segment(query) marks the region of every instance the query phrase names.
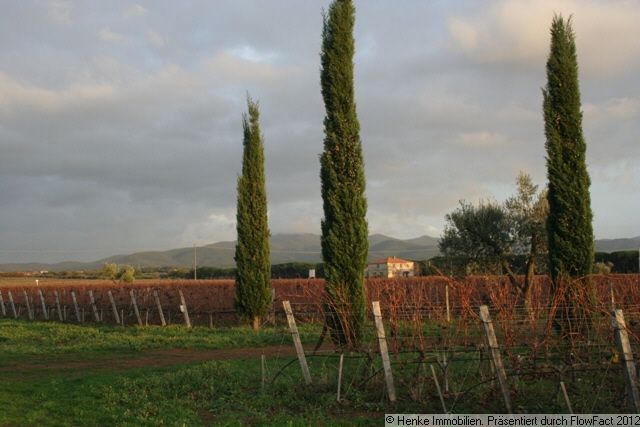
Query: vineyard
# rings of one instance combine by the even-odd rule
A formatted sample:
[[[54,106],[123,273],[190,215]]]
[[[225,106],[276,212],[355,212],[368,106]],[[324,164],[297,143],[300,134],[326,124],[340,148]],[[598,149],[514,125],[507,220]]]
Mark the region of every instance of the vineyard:
[[[65,320],[70,320],[74,294],[79,311],[84,313],[83,321],[115,322],[114,305],[119,312],[124,312],[125,323],[135,322],[131,291],[146,323],[159,324],[158,305],[154,297],[154,290],[167,319],[171,319],[170,323],[181,323],[182,316],[179,289],[183,295],[193,325],[207,325],[212,321],[229,325],[237,322],[234,306],[234,282],[230,280],[142,280],[133,285],[123,285],[106,280],[42,280],[36,288],[34,280],[6,280],[0,284],[0,295],[4,313],[9,316],[9,293],[14,303],[17,317],[27,318],[31,310],[34,319],[56,319],[57,304],[59,304]],[[465,319],[477,311],[477,307],[484,304],[494,307],[501,313],[520,310],[518,295],[504,276],[470,276],[461,281],[439,275],[421,277],[390,279],[371,278],[366,281],[369,311],[372,301],[380,301],[383,313],[396,313],[400,310],[406,317],[412,309],[434,320],[442,320],[446,315],[446,306],[449,305],[450,314]],[[287,300],[298,308],[297,315],[311,317],[317,321],[321,317],[325,282],[321,279],[281,279],[272,281],[274,312],[282,314],[282,301]],[[618,308],[634,311],[640,304],[640,275],[604,275],[592,277],[597,286],[598,301],[615,301]],[[533,308],[538,311],[552,303],[548,276],[538,276],[533,286]],[[98,318],[92,315],[94,305],[98,311]],[[113,295],[113,304],[108,296]]]
[[[634,365],[632,358],[640,349],[640,275],[608,275],[593,277],[597,292],[597,303],[588,310],[575,310],[565,301],[551,295],[548,278],[540,276],[535,279],[533,305],[526,309],[508,279],[497,276],[477,276],[459,280],[447,277],[421,277],[392,280],[370,279],[367,283],[369,321],[359,350],[346,352],[334,347],[322,329],[323,280],[277,280],[273,282],[274,295],[272,315],[265,319],[265,329],[272,331],[280,345],[278,350],[253,349],[247,354],[268,354],[254,381],[263,393],[280,393],[284,385],[296,384],[294,392],[337,396],[342,405],[386,411],[390,402],[400,412],[500,413],[507,412],[560,413],[564,412],[617,413],[638,410],[624,377]],[[214,336],[238,321],[234,308],[234,285],[232,281],[148,281],[125,287],[106,281],[53,281],[32,285],[12,283],[0,287],[3,317],[80,324],[120,324],[127,326],[169,324],[213,329]],[[562,321],[571,323],[572,334],[561,334],[556,321],[563,312]],[[305,348],[296,355],[291,338],[301,337]],[[628,336],[629,352],[620,347],[620,338]],[[613,322],[612,309],[617,309],[623,322]],[[286,315],[283,302],[291,304],[290,317]],[[380,313],[374,311],[377,302]]]

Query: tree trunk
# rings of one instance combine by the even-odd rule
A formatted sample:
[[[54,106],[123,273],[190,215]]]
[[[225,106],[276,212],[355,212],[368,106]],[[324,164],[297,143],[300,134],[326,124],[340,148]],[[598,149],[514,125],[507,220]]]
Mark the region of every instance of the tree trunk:
[[[258,331],[260,328],[260,317],[258,316],[254,316],[252,320],[252,327],[253,331]]]
[[[532,253],[527,262],[527,268],[524,281],[523,296],[524,294],[524,306],[527,313],[531,320],[534,318],[533,313],[532,300],[533,284],[535,276],[535,259],[532,251]]]
[[[521,284],[519,282],[516,276],[512,270],[510,266],[508,261],[504,260],[501,261],[501,262],[503,269],[506,273],[506,274],[509,279],[511,284],[521,293],[523,293],[523,288]]]

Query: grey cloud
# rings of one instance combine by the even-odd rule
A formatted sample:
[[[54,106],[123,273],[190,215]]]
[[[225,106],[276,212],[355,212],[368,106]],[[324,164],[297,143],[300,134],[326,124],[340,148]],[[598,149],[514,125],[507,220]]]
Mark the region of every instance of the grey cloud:
[[[232,0],[219,2],[139,2],[135,9],[130,2],[95,2],[61,3],[57,12],[36,1],[6,4],[0,22],[0,198],[11,201],[0,212],[0,261],[87,259],[138,249],[159,249],[235,238],[235,184],[241,165],[241,119],[247,91],[261,103],[271,232],[319,232],[321,208],[318,156],[322,149],[324,111],[319,86],[319,58],[322,2],[261,2]],[[357,2],[356,33],[356,93],[366,165],[370,230],[405,237],[439,233],[445,213],[456,207],[459,199],[500,198],[512,191],[518,169],[529,170],[540,185],[544,182],[544,142],[540,89],[544,84],[544,57],[527,65],[483,61],[458,48],[448,25],[453,18],[481,24],[493,20],[470,3],[456,6],[418,1],[402,7],[385,2]],[[591,72],[581,76],[590,167],[594,178],[593,201],[599,237],[639,235],[638,222],[631,213],[640,207],[631,195],[640,190],[637,111],[634,103],[640,98],[637,64],[630,62],[612,78]],[[123,38],[101,40],[102,28]],[[618,206],[615,217],[609,212],[612,202]],[[575,19],[580,20],[582,9],[576,4]],[[539,37],[547,37],[546,22]]]

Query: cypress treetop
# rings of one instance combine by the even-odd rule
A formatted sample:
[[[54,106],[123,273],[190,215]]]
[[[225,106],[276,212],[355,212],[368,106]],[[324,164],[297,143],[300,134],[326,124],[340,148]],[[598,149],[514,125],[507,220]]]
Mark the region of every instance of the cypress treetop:
[[[364,164],[354,97],[353,70],[355,9],[351,0],[334,0],[324,18],[321,57],[321,86],[326,114],[324,121],[324,151],[321,156],[321,176],[324,217],[322,221],[322,253],[325,265],[326,289],[331,305],[327,311],[327,323],[332,332],[334,340],[344,345],[356,345],[360,336],[365,317],[364,271],[368,253],[368,229],[366,219],[367,202],[364,195],[365,187]]]
[[[248,117],[243,114],[243,127],[244,131],[242,173],[238,179],[237,192],[237,240],[235,259],[237,268],[236,279],[236,307],[242,317],[251,322],[254,329],[258,329],[261,317],[267,315],[271,302],[271,273],[268,224],[264,166],[264,152],[259,123],[259,108],[257,103],[248,97]]]
[[[579,277],[591,274],[594,256],[594,239],[592,225],[592,214],[589,189],[590,180],[586,164],[586,145],[582,131],[582,118],[575,39],[570,19],[565,20],[560,16],[554,16],[551,28],[551,46],[547,64],[547,85],[543,92],[547,161],[549,214],[547,222],[549,245],[549,268],[554,280],[560,276]]]

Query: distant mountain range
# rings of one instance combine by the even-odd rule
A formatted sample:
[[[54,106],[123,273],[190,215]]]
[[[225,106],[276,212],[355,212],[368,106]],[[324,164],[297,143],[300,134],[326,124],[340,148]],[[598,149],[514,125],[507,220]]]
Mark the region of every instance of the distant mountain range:
[[[0,271],[36,271],[93,270],[101,268],[104,263],[128,264],[137,267],[193,267],[193,246],[165,251],[147,251],[124,255],[117,255],[91,262],[80,262],[70,261],[53,264],[33,263],[20,263],[0,264]],[[403,240],[379,234],[369,235],[369,260],[393,256],[415,260],[425,260],[438,255],[438,238],[427,236]],[[280,264],[290,262],[321,262],[320,236],[313,234],[276,234],[271,237],[270,243],[272,264]],[[225,241],[197,247],[198,267],[234,267],[235,241]],[[633,238],[596,240],[596,251],[609,252],[623,250],[634,250],[640,248],[640,236]]]
[[[632,238],[608,239],[604,239],[596,240],[595,242],[596,252],[612,252],[628,250],[636,250],[640,249],[640,236]]]

